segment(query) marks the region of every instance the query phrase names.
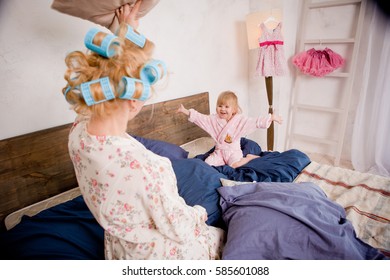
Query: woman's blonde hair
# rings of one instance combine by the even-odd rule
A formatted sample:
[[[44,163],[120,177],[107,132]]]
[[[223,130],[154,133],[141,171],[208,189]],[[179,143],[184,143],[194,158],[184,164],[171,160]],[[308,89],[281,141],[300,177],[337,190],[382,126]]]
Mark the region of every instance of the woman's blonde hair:
[[[65,61],[67,68],[64,77],[68,84],[63,88],[62,92],[66,96],[66,100],[71,104],[73,109],[79,114],[89,115],[92,114],[102,115],[109,114],[111,110],[116,108],[118,100],[118,86],[123,76],[140,79],[140,70],[144,64],[150,60],[154,49],[154,43],[146,39],[145,46],[141,48],[129,40],[125,37],[128,25],[122,22],[116,34],[118,38],[118,43],[114,57],[107,58],[91,51],[84,52],[78,51],[71,52],[66,56]],[[82,83],[98,79],[104,77],[109,77],[114,94],[116,98],[108,101],[89,106],[88,107],[80,91],[80,86]],[[94,100],[101,100],[105,98],[100,86],[91,86],[91,93]]]
[[[219,94],[217,101],[217,106],[228,104],[233,107],[233,114],[241,113],[242,111],[239,105],[238,100],[238,99],[235,93],[231,91],[225,91]]]

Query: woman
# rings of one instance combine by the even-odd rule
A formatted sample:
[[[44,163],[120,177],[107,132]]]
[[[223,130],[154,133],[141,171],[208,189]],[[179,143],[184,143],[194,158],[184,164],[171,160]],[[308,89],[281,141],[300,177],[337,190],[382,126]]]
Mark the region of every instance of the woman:
[[[78,115],[69,135],[69,151],[75,170],[79,186],[85,201],[94,216],[105,231],[105,255],[107,259],[216,259],[220,257],[224,236],[223,230],[209,226],[205,222],[207,218],[206,210],[200,206],[189,207],[179,195],[175,174],[169,160],[150,152],[140,143],[129,135],[126,130],[128,121],[133,121],[150,95],[150,86],[165,73],[162,62],[150,59],[154,44],[134,30],[138,25],[136,17],[140,2],[133,7],[126,5],[118,10],[117,14],[121,24],[116,36],[99,31],[88,33],[85,40],[87,47],[94,51],[86,54],[79,52],[71,52],[65,59],[68,69],[64,77],[69,82],[63,90],[66,99]],[[151,67],[155,71],[148,71]]]

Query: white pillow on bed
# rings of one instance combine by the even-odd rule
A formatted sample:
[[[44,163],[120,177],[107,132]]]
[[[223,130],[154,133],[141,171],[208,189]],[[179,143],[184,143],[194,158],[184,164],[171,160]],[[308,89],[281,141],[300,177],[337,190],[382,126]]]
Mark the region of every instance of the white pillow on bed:
[[[220,179],[222,186],[227,187],[231,187],[233,186],[247,184],[256,183],[255,181],[253,182],[243,182],[231,180],[223,178],[220,178]]]
[[[113,32],[115,32],[119,25],[119,23],[115,15],[115,10],[120,7],[127,3],[134,4],[136,0],[71,0],[53,0],[51,8],[63,13],[73,16],[88,20],[101,25],[109,29]],[[160,0],[143,0],[141,4],[138,16],[142,17],[148,13]]]

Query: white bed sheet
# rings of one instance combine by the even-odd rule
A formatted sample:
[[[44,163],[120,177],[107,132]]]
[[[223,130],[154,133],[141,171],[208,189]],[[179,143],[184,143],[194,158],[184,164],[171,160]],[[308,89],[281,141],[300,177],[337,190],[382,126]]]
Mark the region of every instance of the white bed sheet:
[[[331,200],[339,204],[345,209],[346,213],[347,219],[351,221],[359,238],[374,247],[385,251],[390,252],[390,178],[362,172],[312,162],[296,177],[295,182],[313,182],[321,188]]]

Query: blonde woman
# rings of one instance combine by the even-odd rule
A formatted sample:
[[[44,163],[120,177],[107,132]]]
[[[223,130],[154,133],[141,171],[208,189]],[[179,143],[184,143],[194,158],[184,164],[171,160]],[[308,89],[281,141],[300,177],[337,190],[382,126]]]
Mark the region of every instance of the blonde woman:
[[[86,53],[76,51],[69,54],[66,58],[67,70],[65,76],[67,84],[63,91],[66,99],[78,114],[69,136],[69,151],[75,170],[79,186],[85,201],[95,218],[105,231],[105,258],[112,259],[220,259],[224,236],[223,230],[209,226],[205,222],[207,218],[206,210],[200,206],[189,207],[179,195],[175,175],[170,161],[151,152],[126,132],[128,121],[137,121],[136,117],[151,93],[151,85],[166,74],[163,62],[152,60],[153,43],[134,30],[138,24],[135,16],[139,8],[139,1],[134,7],[124,6],[116,13],[122,22],[116,35],[92,30],[85,37],[86,46],[92,50]]]

